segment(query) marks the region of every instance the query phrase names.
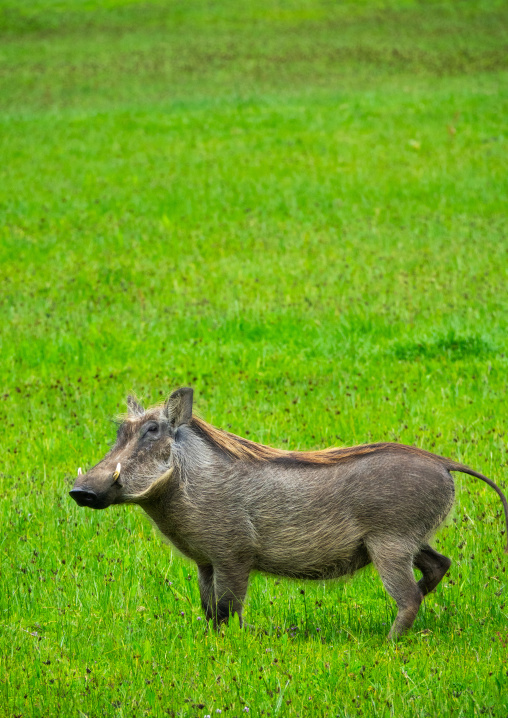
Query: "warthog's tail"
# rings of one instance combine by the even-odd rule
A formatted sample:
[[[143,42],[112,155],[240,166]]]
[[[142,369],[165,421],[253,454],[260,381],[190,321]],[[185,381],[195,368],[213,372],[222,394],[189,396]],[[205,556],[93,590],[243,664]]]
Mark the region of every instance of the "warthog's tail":
[[[480,473],[473,470],[467,466],[453,461],[449,459],[444,459],[444,463],[447,470],[456,471],[468,474],[477,478],[483,481],[493,488],[499,496],[502,502],[504,510],[507,541],[504,551],[508,554],[508,502],[502,490],[497,485],[495,482]]]

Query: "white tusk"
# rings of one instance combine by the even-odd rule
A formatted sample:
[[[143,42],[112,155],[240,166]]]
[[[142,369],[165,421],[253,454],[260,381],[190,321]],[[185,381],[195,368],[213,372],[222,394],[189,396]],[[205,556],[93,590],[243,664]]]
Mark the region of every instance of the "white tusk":
[[[81,476],[82,474],[82,470],[80,466],[78,469],[78,476]]]
[[[121,469],[121,463],[119,462],[113,475],[114,482],[115,481],[118,479]]]

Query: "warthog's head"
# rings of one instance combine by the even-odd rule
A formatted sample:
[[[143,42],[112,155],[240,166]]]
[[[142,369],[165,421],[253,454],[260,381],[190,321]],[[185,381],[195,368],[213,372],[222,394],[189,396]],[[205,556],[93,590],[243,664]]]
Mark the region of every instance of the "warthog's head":
[[[84,474],[78,468],[78,476],[70,495],[79,505],[101,510],[113,504],[126,503],[142,503],[150,499],[166,485],[173,471],[171,453],[180,426],[189,422],[192,416],[192,403],[193,391],[189,388],[183,388],[173,392],[164,405],[145,411],[134,398],[128,396],[127,403],[129,412],[127,418],[119,426],[115,444],[100,462]]]

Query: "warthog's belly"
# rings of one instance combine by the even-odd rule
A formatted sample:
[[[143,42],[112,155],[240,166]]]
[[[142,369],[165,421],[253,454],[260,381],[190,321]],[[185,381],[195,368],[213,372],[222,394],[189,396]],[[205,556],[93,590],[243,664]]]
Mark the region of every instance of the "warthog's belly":
[[[349,557],[332,558],[322,561],[316,556],[314,561],[284,563],[264,560],[261,556],[257,559],[255,569],[271,574],[301,579],[311,579],[315,580],[336,578],[351,574],[369,564],[371,560],[365,547],[362,543]]]

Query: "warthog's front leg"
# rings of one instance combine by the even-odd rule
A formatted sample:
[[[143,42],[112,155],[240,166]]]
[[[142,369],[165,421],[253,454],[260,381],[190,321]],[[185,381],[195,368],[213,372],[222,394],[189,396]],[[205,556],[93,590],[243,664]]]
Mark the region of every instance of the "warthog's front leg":
[[[214,615],[214,606],[216,602],[214,590],[214,574],[213,565],[198,566],[198,575],[201,604],[203,610],[207,621],[213,619]]]
[[[242,614],[243,604],[248,586],[249,570],[242,566],[222,567],[215,566],[213,570],[214,574],[214,597],[213,616],[214,626],[217,630],[221,623],[227,622],[230,616],[235,613],[238,614],[240,625],[242,625]]]

